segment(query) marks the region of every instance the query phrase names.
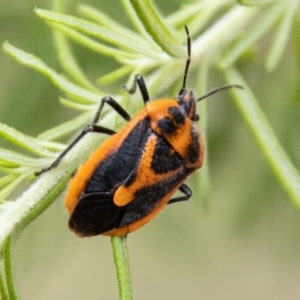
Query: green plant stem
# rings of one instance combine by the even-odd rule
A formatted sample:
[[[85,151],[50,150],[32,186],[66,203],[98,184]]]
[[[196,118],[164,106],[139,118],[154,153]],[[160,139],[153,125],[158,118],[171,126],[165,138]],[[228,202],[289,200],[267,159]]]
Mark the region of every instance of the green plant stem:
[[[231,90],[235,97],[235,103],[240,110],[257,141],[279,181],[279,182],[288,195],[292,203],[300,210],[300,175],[299,173],[292,163],[277,139],[265,116],[261,110],[255,98],[251,93],[250,89],[242,77],[236,70],[232,68],[224,72],[229,83],[235,82],[242,85],[245,89],[244,91],[235,89]]]
[[[5,268],[6,282],[9,298],[11,300],[17,300],[18,298],[15,288],[14,283],[12,267],[11,254],[11,248],[12,238],[13,237],[9,236],[6,241],[4,245],[3,250],[4,264]]]
[[[31,221],[39,215],[55,200],[65,187],[72,171],[68,171],[71,173],[59,172],[52,172],[52,174],[46,174],[40,178],[25,192],[14,202],[10,202],[5,211],[2,212],[0,220],[0,226],[1,230],[0,235],[0,248],[10,235],[16,230],[19,232]]]
[[[130,275],[129,264],[129,260],[127,244],[127,236],[125,235],[123,236],[115,236],[111,237],[111,242],[112,246],[115,265],[116,267],[119,290],[120,300],[131,300],[132,298],[131,280]]]
[[[9,300],[8,297],[4,284],[2,273],[0,271],[0,299],[3,300]]]

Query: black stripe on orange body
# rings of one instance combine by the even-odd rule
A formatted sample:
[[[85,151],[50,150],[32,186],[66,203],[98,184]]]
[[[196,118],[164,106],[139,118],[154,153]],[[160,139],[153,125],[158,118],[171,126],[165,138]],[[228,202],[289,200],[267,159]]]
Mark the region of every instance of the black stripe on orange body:
[[[172,196],[191,173],[202,166],[204,155],[204,147],[201,135],[195,122],[198,118],[196,111],[196,101],[191,90],[185,90],[175,99],[162,99],[151,102],[147,102],[145,108],[138,113],[121,131],[107,139],[78,170],[70,184],[66,198],[65,204],[70,214],[69,224],[71,229],[81,236],[90,236],[99,234],[112,235],[122,235],[136,230],[154,218],[167,204]]]

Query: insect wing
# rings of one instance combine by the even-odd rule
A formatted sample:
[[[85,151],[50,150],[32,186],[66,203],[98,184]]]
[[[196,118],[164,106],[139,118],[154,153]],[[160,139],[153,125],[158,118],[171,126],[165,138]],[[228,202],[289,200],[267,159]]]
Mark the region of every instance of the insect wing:
[[[147,141],[151,131],[149,127],[149,120],[145,118],[138,121],[134,127],[129,131],[128,135],[120,133],[119,138],[120,146],[115,149],[112,149],[98,165],[89,179],[83,192],[79,197],[71,212],[69,224],[71,229],[81,236],[90,236],[103,233],[118,227],[121,221],[124,208],[116,205],[113,201],[113,197],[114,193],[119,186],[124,183],[139,163],[141,157],[144,151],[144,146]],[[119,136],[113,137],[114,139]]]
[[[124,139],[120,134],[121,143],[119,147],[99,163],[93,174],[90,178],[86,187],[83,193],[100,192],[112,192],[116,190],[118,186],[124,183],[132,171],[139,164],[140,158],[144,150],[144,146],[147,141],[151,131],[149,127],[149,122],[146,118],[137,123],[135,126]]]
[[[185,167],[184,161],[167,142],[164,138],[152,132],[145,145],[143,154],[134,172],[132,172],[125,182],[119,187],[114,196],[114,201],[116,205],[126,207],[120,223],[118,227],[123,227],[140,220],[154,213],[157,214],[156,208],[159,206],[161,210],[168,202],[170,198],[175,192],[186,178],[195,169],[189,169]]]
[[[123,209],[115,206],[112,200],[113,198],[113,194],[101,193],[92,193],[88,194],[83,194],[78,201],[70,217],[69,222],[69,227],[80,236],[92,236],[100,234],[108,231],[117,226],[121,217]]]

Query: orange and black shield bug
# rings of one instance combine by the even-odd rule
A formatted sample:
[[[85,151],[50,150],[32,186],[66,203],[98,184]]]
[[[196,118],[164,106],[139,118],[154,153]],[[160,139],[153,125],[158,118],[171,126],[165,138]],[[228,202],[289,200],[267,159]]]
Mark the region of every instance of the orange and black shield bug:
[[[138,86],[142,96],[145,106],[135,117],[131,118],[127,112],[111,97],[103,98],[91,124],[87,125],[83,131],[57,159],[52,165],[40,171],[37,175],[56,167],[69,150],[88,132],[96,132],[111,135],[88,159],[77,171],[70,183],[65,200],[65,205],[70,215],[69,224],[70,229],[80,236],[84,237],[102,234],[107,235],[122,235],[135,231],[155,217],[167,204],[188,200],[192,196],[192,191],[184,182],[189,175],[197,169],[201,168],[204,160],[204,143],[198,125],[197,102],[221,90],[233,87],[242,88],[237,85],[228,85],[213,90],[200,98],[196,99],[192,91],[186,88],[186,79],[189,67],[191,54],[191,40],[186,26],[188,55],[184,75],[182,88],[175,99],[160,99],[150,102],[148,91],[142,76],[136,75],[132,87],[126,91],[133,94]],[[112,130],[96,125],[101,114],[104,104],[108,104],[123,118],[129,123],[117,133]],[[182,192],[183,196],[171,198],[177,190]]]

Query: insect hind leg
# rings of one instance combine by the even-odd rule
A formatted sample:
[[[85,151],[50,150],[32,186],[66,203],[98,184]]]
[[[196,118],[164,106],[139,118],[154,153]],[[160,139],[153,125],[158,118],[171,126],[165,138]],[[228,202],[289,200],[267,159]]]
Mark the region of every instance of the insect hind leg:
[[[192,195],[192,191],[186,184],[182,184],[179,188],[179,190],[185,195],[183,196],[174,198],[169,200],[168,204],[171,204],[183,201],[185,201],[189,200]]]

